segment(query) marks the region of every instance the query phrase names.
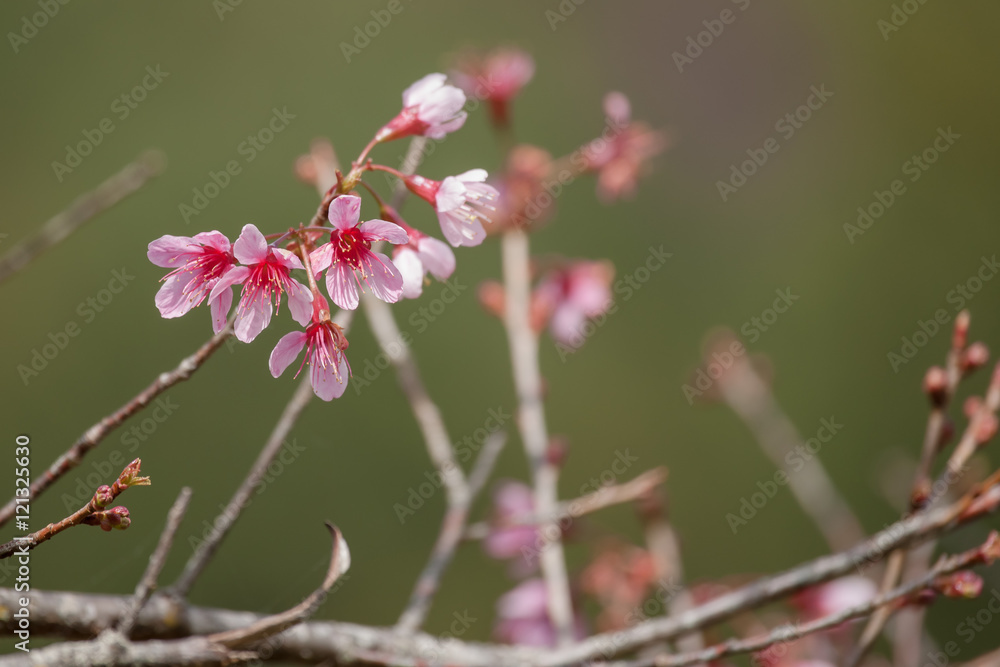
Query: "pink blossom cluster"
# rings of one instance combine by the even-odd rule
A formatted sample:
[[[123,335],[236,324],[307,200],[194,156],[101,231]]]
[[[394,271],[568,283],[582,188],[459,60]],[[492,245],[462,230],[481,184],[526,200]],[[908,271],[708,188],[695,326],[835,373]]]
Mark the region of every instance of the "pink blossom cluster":
[[[154,300],[163,318],[180,317],[207,300],[215,334],[223,332],[232,312],[234,288],[240,290],[233,320],[235,338],[249,344],[268,326],[284,300],[293,320],[304,329],[283,336],[272,351],[269,367],[276,378],[306,349],[299,371],[309,364],[311,384],[317,396],[327,401],[342,396],[351,370],[344,353],[349,344],[341,328],[332,321],[329,304],[318,286],[325,271],[326,295],[341,309],[354,310],[365,291],[388,303],[420,296],[428,273],[441,281],[451,277],[457,263],[449,245],[410,226],[362,180],[366,172],[389,171],[435,209],[442,234],[452,247],[480,245],[487,235],[482,224],[488,223],[499,193],[485,182],[488,174],[480,168],[437,181],[418,175],[404,174],[366,158],[377,144],[413,135],[437,139],[461,128],[466,119],[464,91],[447,84],[444,74],[430,74],[404,90],[402,110],[378,131],[345,175],[337,171],[337,182],[327,192],[313,225],[288,227],[266,235],[254,224],[245,224],[235,243],[218,230],[189,236],[165,235],[149,244],[147,256],[152,263],[170,270]],[[367,188],[381,208],[381,217],[361,222],[361,199],[355,192],[360,185]],[[391,257],[377,248],[382,242],[395,246]]]

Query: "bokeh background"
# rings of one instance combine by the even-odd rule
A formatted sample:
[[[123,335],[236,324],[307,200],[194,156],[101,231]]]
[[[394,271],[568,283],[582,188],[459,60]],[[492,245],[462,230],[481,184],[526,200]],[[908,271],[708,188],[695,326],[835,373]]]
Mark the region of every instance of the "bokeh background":
[[[514,106],[517,138],[565,155],[602,130],[601,96],[620,89],[632,99],[634,116],[671,131],[675,141],[631,202],[599,206],[591,180],[581,179],[558,198],[558,219],[532,237],[536,251],[612,260],[623,277],[661,245],[674,256],[565,362],[548,338],[541,343],[550,429],[571,443],[560,489],[569,498],[627,447],[639,460],[625,477],[660,464],[670,467],[669,493],[690,579],[773,572],[824,553],[824,541],[785,489],[734,536],[724,517],[775,471],[738,419],[720,405],[689,405],[680,389],[698,363],[705,332],[721,324],[737,330],[772,304],[775,289],[789,288],[801,299],[748,349],[771,360],[777,397],[806,437],[831,415],[846,426],[820,454],[839,488],[870,532],[898,517],[901,487],[890,500],[884,475],[896,458],[917,457],[927,410],[919,385],[926,366],[943,361],[949,335],[938,332],[911,361],[894,370],[886,357],[939,309],[958,312],[950,293],[997,252],[998,54],[994,31],[1000,8],[986,4],[926,3],[886,40],[878,25],[894,11],[891,2],[685,1],[584,2],[555,24],[558,1],[410,2],[348,63],[341,50],[386,2],[116,2],[67,4],[16,51],[9,35],[1,58],[3,251],[149,147],[167,155],[166,173],[1,285],[4,454],[12,460],[15,434],[30,433],[36,475],[86,428],[199,346],[211,332],[204,307],[179,320],[162,320],[152,304],[162,270],[146,261],[146,244],[159,236],[217,229],[234,238],[245,222],[275,231],[312,216],[316,194],[293,177],[292,165],[314,137],[328,136],[347,160],[399,109],[401,90],[467,46],[518,45],[535,55],[537,76]],[[355,556],[350,576],[318,616],[380,625],[394,623],[431,548],[444,506],[439,492],[402,525],[393,510],[432,470],[411,414],[390,371],[362,391],[310,406],[292,435],[304,450],[256,497],[191,595],[195,603],[272,613],[294,604],[320,580],[328,555],[327,518],[341,526]],[[191,547],[248,470],[295,385],[289,377],[271,379],[266,362],[274,342],[294,325],[284,314],[253,345],[224,347],[193,379],[166,393],[178,407],[132,454],[122,431],[111,434],[80,468],[32,505],[34,527],[60,518],[79,481],[115,454],[139,456],[155,484],[125,494],[134,524],[124,533],[77,527],[34,553],[32,587],[122,593],[132,591],[180,487],[194,487],[193,503],[162,581],[176,577]],[[469,288],[422,332],[410,317],[436,293],[394,307],[456,442],[482,425],[490,407],[513,411],[513,391],[502,327],[478,306],[474,286],[499,274],[499,249],[493,241],[458,253],[457,282]],[[448,572],[426,628],[442,633],[457,610],[477,618],[466,637],[489,637],[495,599],[512,585],[503,566],[468,544]],[[420,171],[431,178],[498,164],[499,153],[482,110],[426,160]],[[971,301],[973,337],[1000,346],[1000,279],[986,282]],[[722,202],[716,183],[773,135],[781,147],[738,192]],[[879,220],[851,244],[843,228],[897,177],[908,186]],[[81,334],[27,384],[16,370],[71,320],[81,324]],[[178,208],[233,158],[244,170],[187,225]],[[108,116],[116,126],[78,167],[58,179],[51,165]],[[915,183],[902,173],[903,165],[949,126],[961,138]],[[929,615],[938,642],[956,639],[956,625],[984,601],[940,602]],[[834,95],[789,139],[777,133],[774,124],[822,85]],[[268,123],[273,108],[286,109],[295,119],[249,164],[237,146]],[[737,18],[680,72],[673,57],[727,7]],[[588,518],[587,535],[614,532],[638,542],[640,527],[628,507]],[[149,65],[170,73],[124,120],[111,108],[115,99],[141,82]],[[77,307],[106,287],[115,269],[136,277],[89,323]],[[355,320],[349,355],[357,371],[379,354],[363,318]],[[15,34],[39,5],[21,0],[0,5],[0,27]],[[525,478],[527,464],[513,434],[496,476]],[[428,231],[437,228],[429,207],[410,202],[406,217]],[[944,549],[970,547],[986,525],[946,537]],[[379,147],[374,157],[398,166],[405,142]],[[996,643],[991,629],[962,651],[963,660]],[[571,568],[587,562],[589,546],[569,547]],[[1000,588],[1000,570],[985,571],[986,591]],[[986,374],[969,383],[981,393]],[[10,472],[0,486],[12,494]]]

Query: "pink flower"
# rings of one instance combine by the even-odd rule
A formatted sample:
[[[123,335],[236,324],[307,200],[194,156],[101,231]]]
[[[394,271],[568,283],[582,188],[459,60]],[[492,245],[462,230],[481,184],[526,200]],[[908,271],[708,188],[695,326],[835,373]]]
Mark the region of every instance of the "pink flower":
[[[497,486],[493,496],[493,517],[492,522],[496,525],[482,542],[484,550],[490,557],[497,559],[512,559],[521,557],[528,550],[536,550],[537,532],[535,527],[528,525],[505,525],[515,518],[532,514],[534,510],[534,498],[532,489],[523,483],[514,481],[504,481]]]
[[[442,139],[447,134],[461,128],[467,117],[467,113],[462,110],[466,100],[464,93],[456,87],[445,84],[446,75],[438,73],[426,76],[413,84],[403,92],[403,110],[376,134],[375,140],[381,142],[413,135],[420,135],[435,139]]]
[[[499,599],[496,606],[498,619],[493,633],[498,640],[512,644],[541,647],[552,647],[556,645],[557,635],[548,615],[546,583],[541,579],[530,579],[522,583]],[[582,618],[579,614],[575,614],[574,633],[579,640],[586,635]]]
[[[297,378],[304,364],[310,364],[310,383],[315,394],[323,400],[328,401],[338,398],[344,393],[350,372],[350,367],[343,352],[348,347],[348,343],[340,327],[330,321],[328,304],[322,296],[316,295],[314,303],[312,322],[305,332],[291,332],[280,339],[270,355],[269,367],[273,377],[278,378],[290,364],[297,358],[302,349],[306,347],[306,353],[295,377]]]
[[[633,197],[640,176],[648,169],[650,160],[668,147],[667,137],[643,124],[631,121],[631,110],[628,98],[620,92],[611,92],[604,97],[604,109],[609,123],[605,135],[590,142],[583,150],[585,169],[598,172],[598,197],[606,203],[619,199]]]
[[[427,236],[412,228],[406,230],[409,237],[409,244],[396,247],[393,258],[393,262],[401,273],[403,281],[402,296],[411,300],[421,296],[426,274],[429,273],[439,280],[443,281],[450,277],[454,271],[456,264],[454,253],[448,245],[438,239]]]
[[[860,576],[849,576],[815,587],[806,590],[796,598],[797,605],[811,618],[837,614],[850,608],[867,603],[877,595],[877,586],[870,580]]]
[[[500,196],[495,188],[485,183],[487,172],[481,169],[473,169],[457,176],[446,178],[440,182],[417,176],[408,176],[404,182],[411,191],[430,203],[435,207],[443,234],[452,246],[477,246],[485,239],[486,234],[481,221],[491,222],[488,212],[496,210],[491,204]]]
[[[507,125],[509,120],[509,103],[532,78],[535,70],[535,63],[529,54],[516,49],[498,49],[484,56],[472,53],[466,54],[459,59],[456,69],[450,72],[450,77],[469,97],[488,101],[494,123],[502,127]]]
[[[587,320],[604,314],[612,303],[611,285],[615,271],[609,262],[580,260],[550,272],[541,281],[535,291],[534,299],[541,309],[551,314],[550,333],[557,342],[576,347],[581,346],[585,338],[584,329]]]
[[[174,269],[163,278],[165,282],[155,297],[155,304],[164,318],[173,318],[181,316],[202,303],[222,277],[235,268],[236,262],[228,239],[218,231],[199,233],[193,237],[183,237],[166,235],[148,244],[147,258],[155,265]],[[232,301],[231,290],[208,298],[215,334],[224,328]]]
[[[301,262],[293,253],[283,249],[270,247],[256,226],[247,223],[233,246],[235,257],[244,265],[231,270],[214,285],[210,299],[224,298],[230,287],[237,284],[243,285],[234,326],[236,336],[240,341],[250,343],[268,325],[275,307],[280,308],[282,292],[288,294],[290,312],[294,320],[303,326],[310,320],[312,295],[308,288],[291,278],[289,273],[290,269],[303,269]]]
[[[404,244],[408,242],[407,232],[396,224],[382,220],[370,220],[359,225],[361,199],[353,195],[344,195],[334,199],[329,208],[329,219],[334,228],[331,234],[331,241],[315,250],[310,256],[311,266],[317,275],[328,268],[326,283],[330,297],[340,307],[349,310],[357,308],[359,301],[359,288],[363,291],[363,283],[369,286],[375,296],[389,303],[395,303],[402,296],[403,280],[399,270],[386,255],[371,250],[371,243],[382,240],[395,244]]]

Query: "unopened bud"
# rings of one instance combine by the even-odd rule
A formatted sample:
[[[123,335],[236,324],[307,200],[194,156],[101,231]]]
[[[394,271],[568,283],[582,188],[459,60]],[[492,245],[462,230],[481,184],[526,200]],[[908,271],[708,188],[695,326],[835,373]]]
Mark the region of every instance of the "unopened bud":
[[[970,321],[970,313],[966,310],[962,310],[956,317],[952,341],[952,348],[957,351],[964,350],[967,344],[968,332]]]
[[[947,371],[939,366],[932,366],[927,372],[924,377],[923,384],[923,389],[930,399],[932,404],[937,407],[943,406],[947,399],[948,383]]]
[[[115,497],[110,486],[106,485],[101,485],[96,491],[93,497],[93,504],[98,508],[103,509],[113,501]]]
[[[960,367],[965,374],[969,373],[985,365],[989,359],[989,351],[986,345],[981,342],[976,342],[963,351],[960,360]]]
[[[505,294],[503,286],[499,282],[493,281],[486,281],[479,286],[477,293],[481,306],[489,313],[501,319],[504,317],[505,309]]]
[[[996,560],[1000,560],[1000,534],[996,531],[991,531],[986,541],[980,548],[980,553],[984,563],[991,566]]]
[[[983,581],[981,577],[973,572],[968,570],[964,570],[954,574],[943,577],[937,580],[934,585],[939,592],[947,597],[960,598],[975,598],[979,596],[983,587]]]
[[[151,484],[150,478],[139,476],[141,465],[141,459],[137,458],[125,467],[120,475],[116,484],[120,486],[120,490],[134,486],[149,485]]]
[[[983,446],[989,442],[996,434],[1000,425],[996,414],[988,413],[981,416],[976,425],[974,436],[978,446]]]
[[[99,525],[103,531],[111,531],[112,529],[123,530],[129,527],[130,523],[129,511],[123,506],[117,506],[109,510],[99,511],[94,513],[84,518],[83,523],[87,525]]]
[[[568,442],[565,438],[558,436],[554,436],[550,438],[549,444],[546,450],[546,459],[549,464],[558,468],[562,466],[568,456],[569,450],[569,446]]]
[[[310,155],[303,155],[297,158],[294,168],[295,174],[298,179],[307,185],[315,187],[317,183],[318,170],[317,170],[314,158]]]

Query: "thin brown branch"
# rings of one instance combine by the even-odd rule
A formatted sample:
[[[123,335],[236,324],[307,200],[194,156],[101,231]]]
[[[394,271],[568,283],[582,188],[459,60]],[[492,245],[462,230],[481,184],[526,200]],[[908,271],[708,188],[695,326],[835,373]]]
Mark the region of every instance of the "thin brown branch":
[[[203,365],[208,358],[223,345],[232,333],[232,328],[230,324],[222,331],[211,338],[193,354],[185,358],[172,370],[162,373],[147,387],[117,410],[92,426],[64,453],[41,474],[34,479],[30,491],[31,498],[36,499],[51,485],[82,462],[84,456],[120,425],[139,412],[167,389],[188,378]],[[15,513],[16,500],[12,499],[0,509],[0,526],[9,521]]]
[[[469,526],[465,533],[465,539],[482,539],[497,528],[526,525],[533,526],[548,523],[557,523],[568,518],[573,519],[609,507],[637,500],[665,481],[668,469],[660,467],[645,472],[625,483],[606,486],[578,498],[558,503],[554,512],[546,515],[537,512],[515,516],[507,517],[500,523],[480,522]]]
[[[127,527],[128,511],[124,508],[106,509],[123,491],[131,486],[150,485],[149,477],[140,477],[141,459],[136,459],[126,466],[113,485],[106,485],[98,488],[88,503],[69,516],[55,523],[50,523],[45,527],[27,536],[14,539],[0,546],[0,559],[11,557],[17,553],[24,553],[51,539],[56,535],[72,527],[83,524],[94,525],[107,525],[106,530],[110,530],[112,526],[123,529]]]
[[[542,396],[542,381],[538,357],[538,338],[532,329],[530,319],[530,301],[531,297],[529,240],[526,231],[517,228],[506,231],[502,239],[502,260],[506,302],[504,317],[518,403],[518,424],[522,441],[529,461],[534,490],[535,511],[546,517],[557,515],[558,491],[558,469],[548,456],[549,438]],[[557,524],[550,521],[540,527],[540,533],[547,538],[540,555],[541,570],[546,583],[549,614],[561,646],[569,644],[573,637],[573,612],[561,534]]]
[[[189,487],[183,487],[168,513],[166,524],[162,532],[157,546],[150,557],[148,566],[136,588],[130,608],[121,618],[117,627],[117,632],[126,637],[130,635],[136,619],[156,588],[159,576],[166,562],[167,557],[178,529],[186,512],[192,492]]]
[[[22,269],[43,252],[66,238],[83,224],[141,188],[153,178],[162,172],[165,162],[163,155],[157,151],[148,151],[105,181],[94,190],[78,198],[66,209],[47,221],[35,235],[17,244],[0,258],[0,283]]]

